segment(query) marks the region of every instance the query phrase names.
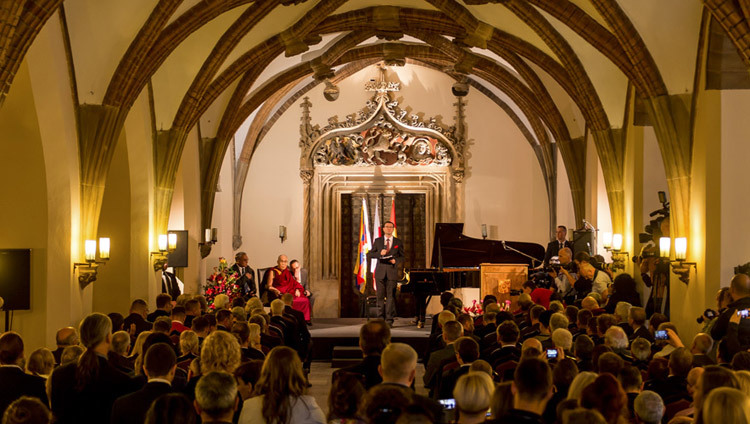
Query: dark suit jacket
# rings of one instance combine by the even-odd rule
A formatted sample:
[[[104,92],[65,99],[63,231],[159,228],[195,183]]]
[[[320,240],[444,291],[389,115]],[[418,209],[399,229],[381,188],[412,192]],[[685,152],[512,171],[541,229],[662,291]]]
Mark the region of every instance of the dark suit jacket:
[[[445,420],[443,407],[436,401],[424,396],[415,393],[413,396],[413,403],[421,407],[430,412],[430,413],[434,418],[434,423],[442,423],[446,422]],[[401,387],[407,390],[413,390],[412,388],[400,384],[387,382],[384,382],[380,385],[388,385]]]
[[[342,368],[334,373],[333,379],[335,380],[337,373],[351,373],[363,376],[364,380],[365,389],[368,390],[372,387],[382,382],[382,378],[378,370],[381,359],[381,355],[371,355],[365,357],[360,363],[347,367]]]
[[[392,246],[385,256],[392,256],[396,263],[392,265],[389,260],[379,260],[374,277],[378,279],[386,278],[394,281],[398,280],[398,265],[402,263],[404,259],[404,247],[402,241],[396,237],[392,237]],[[368,260],[381,258],[380,252],[385,248],[385,237],[380,237],[374,240],[372,249],[367,254]]]
[[[135,324],[135,330],[136,328],[135,337],[142,332],[152,330],[153,324],[147,321],[140,315],[136,313],[131,313],[124,321],[123,327],[127,332],[131,324]]]
[[[250,274],[253,278],[248,278],[246,275],[242,274],[238,277],[237,283],[242,290],[242,295],[257,295],[257,291],[254,279],[255,274],[255,270],[248,266],[245,266],[245,274]],[[236,263],[230,268],[239,274],[240,268]]]
[[[429,387],[430,389],[434,389],[438,378],[437,373],[441,372],[441,368],[444,361],[455,357],[456,352],[455,351],[454,344],[448,344],[446,347],[431,354],[428,362],[425,368],[424,381],[425,387]]]
[[[447,399],[454,398],[453,394],[453,390],[459,377],[460,377],[468,373],[470,369],[470,363],[457,368],[444,372],[440,380],[440,385],[438,392],[437,399]]]
[[[148,382],[142,389],[127,395],[118,398],[113,405],[111,419],[111,424],[142,424],[145,418],[147,412],[152,402],[157,398],[164,394],[172,392],[172,386],[163,382]]]
[[[45,389],[45,380],[41,377],[26,374],[20,367],[10,366],[1,366],[0,371],[0,409],[0,415],[2,415],[7,407],[14,401],[22,396],[30,396],[38,398],[46,405],[48,405],[48,401]]]
[[[110,422],[112,406],[116,399],[139,388],[138,382],[110,365],[105,357],[98,356],[99,366],[98,378],[89,384],[81,391],[76,390],[76,373],[77,363],[68,364],[55,369],[50,377],[51,381],[51,409],[60,424],[99,423]]]
[[[633,332],[631,337],[630,338],[631,341],[634,340],[639,337],[643,338],[647,340],[651,343],[654,343],[654,337],[650,332],[646,326],[642,326]]]
[[[156,319],[162,316],[170,317],[170,313],[166,311],[159,309],[157,309],[147,315],[147,321],[151,322],[152,323],[156,321]]]
[[[554,256],[558,256],[560,248],[560,244],[558,240],[554,240],[549,242],[545,253],[544,264],[549,264],[550,259]],[[567,239],[562,246],[570,248],[573,254],[573,244]]]

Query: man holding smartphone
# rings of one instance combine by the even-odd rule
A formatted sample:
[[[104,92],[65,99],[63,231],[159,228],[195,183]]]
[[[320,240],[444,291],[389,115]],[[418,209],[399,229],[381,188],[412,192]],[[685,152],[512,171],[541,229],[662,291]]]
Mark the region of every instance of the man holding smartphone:
[[[727,335],[729,323],[731,316],[739,311],[750,309],[750,276],[741,273],[735,275],[732,279],[730,284],[729,293],[733,301],[728,305],[726,310],[719,315],[711,332],[711,336],[715,341],[719,341]],[[738,327],[737,339],[740,349],[744,350],[750,348],[750,320],[744,319],[739,322]]]

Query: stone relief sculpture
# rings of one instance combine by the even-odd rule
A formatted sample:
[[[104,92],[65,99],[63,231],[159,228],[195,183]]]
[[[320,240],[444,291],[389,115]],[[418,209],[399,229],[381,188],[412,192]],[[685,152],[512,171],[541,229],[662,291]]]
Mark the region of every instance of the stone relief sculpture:
[[[399,90],[399,82],[386,81],[382,76],[380,81],[371,81],[366,84],[366,90],[375,92],[374,96],[367,102],[364,109],[347,115],[342,123],[337,116],[329,117],[327,125],[322,128],[312,124],[309,111],[311,104],[307,98],[301,103],[303,108],[300,145],[303,157],[310,154],[314,166],[450,166],[462,168],[461,163],[453,163],[455,155],[462,162],[463,152],[456,149],[463,149],[463,137],[456,137],[457,127],[463,128],[463,124],[444,128],[434,116],[423,120],[418,113],[412,113],[401,108],[398,101],[391,98],[391,93]],[[463,119],[461,103],[458,110],[459,119]]]

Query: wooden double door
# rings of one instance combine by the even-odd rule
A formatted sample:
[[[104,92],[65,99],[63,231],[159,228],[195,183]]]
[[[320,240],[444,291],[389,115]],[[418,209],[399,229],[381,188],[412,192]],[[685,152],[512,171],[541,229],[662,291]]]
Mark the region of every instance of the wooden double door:
[[[341,304],[340,317],[358,317],[367,316],[367,305],[366,300],[368,296],[375,296],[372,275],[368,272],[366,287],[363,294],[358,290],[354,271],[357,261],[362,198],[367,198],[371,231],[376,208],[379,204],[381,224],[389,219],[392,200],[395,196],[395,215],[397,236],[403,243],[405,253],[404,268],[424,268],[426,263],[426,202],[424,194],[394,194],[355,193],[341,195],[341,274],[340,293]],[[413,317],[415,313],[415,300],[413,294],[399,294],[396,299],[397,317]]]

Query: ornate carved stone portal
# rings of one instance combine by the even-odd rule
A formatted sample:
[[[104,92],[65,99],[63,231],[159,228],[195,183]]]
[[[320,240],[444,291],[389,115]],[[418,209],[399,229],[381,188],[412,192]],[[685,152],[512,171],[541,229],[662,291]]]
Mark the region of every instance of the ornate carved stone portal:
[[[304,193],[304,238],[303,243],[304,261],[310,272],[310,280],[316,291],[321,293],[316,304],[316,316],[338,316],[340,277],[340,196],[344,193],[357,193],[370,195],[404,193],[424,193],[427,202],[426,239],[431,240],[435,222],[463,221],[463,190],[465,136],[464,129],[464,101],[457,97],[455,123],[447,128],[435,118],[422,119],[419,113],[408,113],[391,94],[400,90],[400,83],[386,80],[385,69],[381,67],[379,80],[367,83],[364,89],[374,93],[361,110],[350,113],[342,122],[332,116],[324,127],[312,124],[310,114],[312,104],[307,96],[301,104],[300,175],[303,181]],[[431,246],[428,242],[426,257],[430,257]]]

